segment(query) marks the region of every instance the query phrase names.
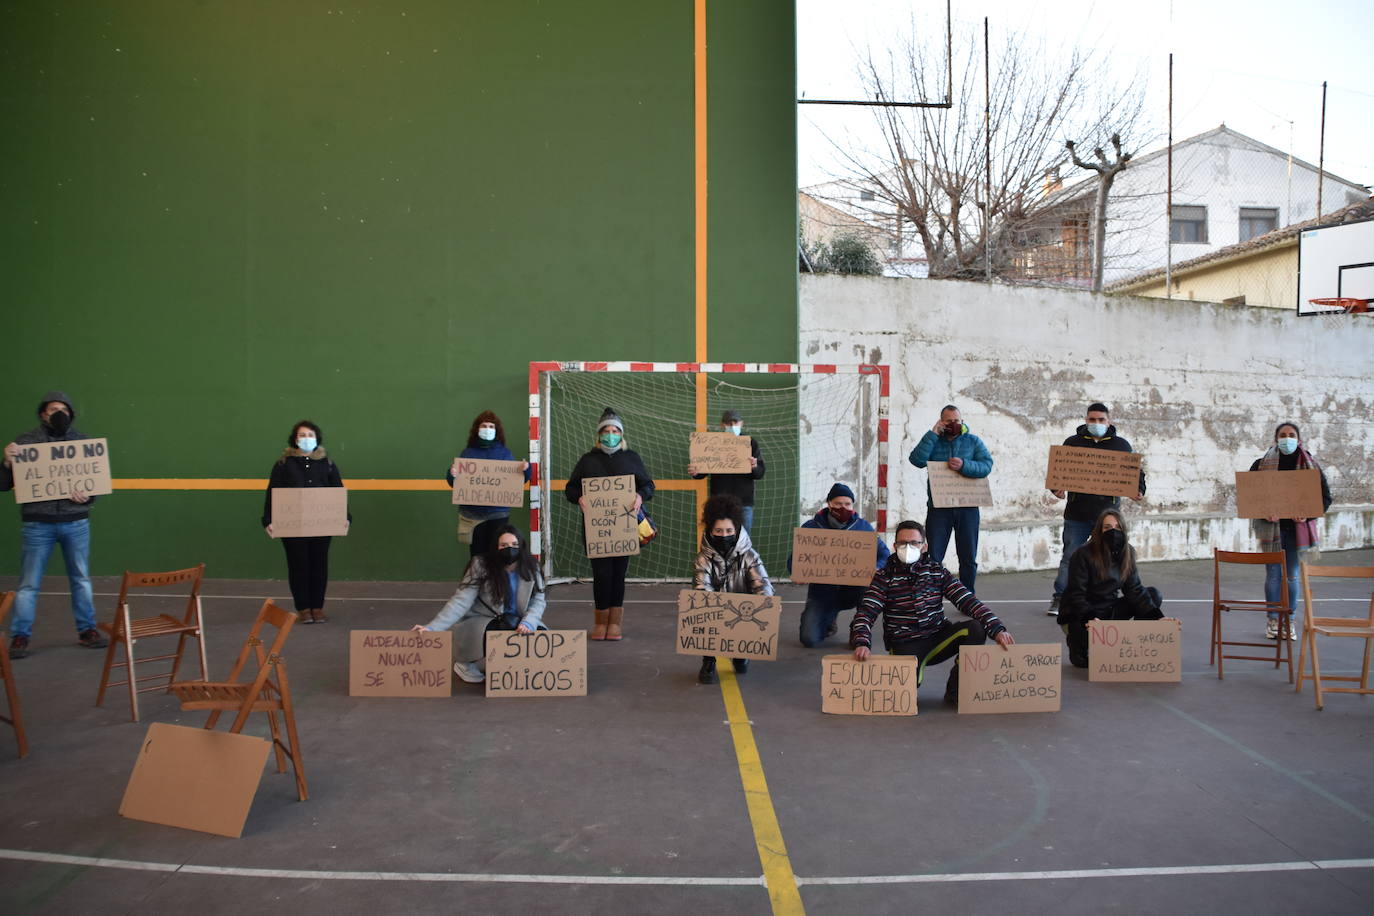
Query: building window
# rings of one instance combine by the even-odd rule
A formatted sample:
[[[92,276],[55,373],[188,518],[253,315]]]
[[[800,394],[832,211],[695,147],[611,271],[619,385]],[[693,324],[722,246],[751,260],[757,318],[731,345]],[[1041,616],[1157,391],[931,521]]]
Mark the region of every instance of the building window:
[[[868,190],[861,190],[860,197],[861,201],[875,201],[875,192]]]
[[[1171,211],[1171,227],[1170,236],[1171,242],[1186,244],[1207,243],[1206,206],[1172,206]]]
[[[1278,208],[1260,208],[1240,207],[1239,212],[1239,236],[1238,241],[1242,242],[1275,230],[1278,226]]]

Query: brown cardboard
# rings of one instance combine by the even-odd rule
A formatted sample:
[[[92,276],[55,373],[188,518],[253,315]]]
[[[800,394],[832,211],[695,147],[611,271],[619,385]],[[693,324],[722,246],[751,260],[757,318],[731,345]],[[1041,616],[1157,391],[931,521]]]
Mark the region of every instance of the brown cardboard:
[[[1091,620],[1087,622],[1089,642],[1089,680],[1095,682],[1181,682],[1181,621],[1172,617],[1153,621],[1121,620]]]
[[[291,488],[275,487],[270,490],[272,497],[272,538],[293,537],[342,536],[347,534],[347,489],[340,487],[313,487]]]
[[[822,713],[876,716],[917,716],[917,684],[919,661],[913,656],[872,655],[865,661],[856,661],[852,654],[823,656],[822,660]]]
[[[84,492],[88,497],[113,493],[107,440],[103,438],[90,439],[37,443],[20,445],[12,463],[15,499],[20,504],[69,498],[73,492]]]
[[[792,581],[800,583],[823,583],[867,587],[876,571],[877,537],[876,532],[797,527],[794,531],[792,547]]]
[[[946,463],[933,462],[927,465],[932,503],[937,508],[976,507],[993,506],[989,477],[973,478],[951,469]]]
[[[454,460],[455,471],[451,502],[456,505],[507,507],[522,507],[524,502],[524,473],[521,468],[521,462],[477,459],[459,457]]]
[[[1140,493],[1140,473],[1143,457],[1138,453],[1059,445],[1050,447],[1048,468],[1045,485],[1047,489],[1068,491],[1096,495],[1134,498]]]
[[[639,555],[640,544],[636,514],[631,508],[636,495],[633,474],[603,477],[583,478],[583,496],[589,504],[584,511],[584,527],[587,557],[596,558]]]
[[[747,474],[751,472],[750,460],[752,456],[751,437],[725,432],[691,432],[688,461],[694,465],[698,474]]]
[[[1276,518],[1280,519],[1317,518],[1324,514],[1320,480],[1321,472],[1316,469],[1298,469],[1289,471],[1267,470],[1235,472],[1237,518]]]
[[[486,635],[486,697],[587,696],[586,630],[541,630],[530,634],[520,634],[515,631],[493,631]]]
[[[984,645],[960,647],[959,714],[989,714],[1060,711],[1061,698],[1061,646],[1057,644],[1015,644],[1005,649],[997,643],[990,641]]]
[[[349,696],[396,697],[447,697],[451,695],[452,633],[447,631],[375,630],[351,630],[350,635]]]
[[[269,740],[253,736],[160,723],[151,723],[141,746],[118,813],[133,819],[235,838],[240,837],[272,746]]]
[[[683,589],[678,594],[677,654],[772,660],[777,658],[781,608],[781,599],[777,597]]]

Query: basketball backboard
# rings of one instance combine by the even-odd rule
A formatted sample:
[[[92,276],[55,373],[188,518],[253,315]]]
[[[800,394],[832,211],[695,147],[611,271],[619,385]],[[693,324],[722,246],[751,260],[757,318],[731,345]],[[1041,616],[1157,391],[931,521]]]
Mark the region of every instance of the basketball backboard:
[[[1340,313],[1367,313],[1374,296],[1374,219],[1321,226],[1301,231],[1299,238],[1297,313],[1301,316]]]

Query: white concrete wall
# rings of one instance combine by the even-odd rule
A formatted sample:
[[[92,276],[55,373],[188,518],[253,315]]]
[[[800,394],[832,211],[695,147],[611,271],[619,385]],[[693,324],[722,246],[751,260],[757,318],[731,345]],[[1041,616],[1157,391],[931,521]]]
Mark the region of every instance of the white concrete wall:
[[[960,405],[966,424],[987,443],[995,459],[992,485],[996,506],[983,512],[981,569],[1042,569],[1058,564],[1062,504],[1042,488],[1048,448],[1075,432],[1090,401],[1106,401],[1119,431],[1144,456],[1149,482],[1146,501],[1125,507],[1141,554],[1157,560],[1208,556],[1212,546],[1247,549],[1249,524],[1234,519],[1234,470],[1247,470],[1271,441],[1276,423],[1288,419],[1300,423],[1307,443],[1325,467],[1336,504],[1325,522],[1326,547],[1350,548],[1374,544],[1374,320],[1355,315],[1339,327],[1270,309],[947,281],[801,276],[798,349],[803,362],[872,362],[892,365],[890,474],[888,496],[890,522],[925,516],[925,474],[905,459],[946,402]]]

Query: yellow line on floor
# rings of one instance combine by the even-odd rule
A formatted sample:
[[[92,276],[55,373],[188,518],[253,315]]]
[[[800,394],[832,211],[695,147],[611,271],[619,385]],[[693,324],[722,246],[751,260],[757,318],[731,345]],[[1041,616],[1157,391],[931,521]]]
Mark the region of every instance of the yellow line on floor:
[[[771,798],[749,719],[730,659],[722,657],[717,659],[717,670],[748,810],[773,912],[777,916],[793,916],[805,913],[796,877],[791,866]]]

